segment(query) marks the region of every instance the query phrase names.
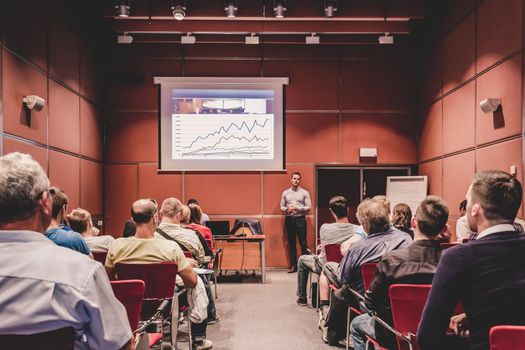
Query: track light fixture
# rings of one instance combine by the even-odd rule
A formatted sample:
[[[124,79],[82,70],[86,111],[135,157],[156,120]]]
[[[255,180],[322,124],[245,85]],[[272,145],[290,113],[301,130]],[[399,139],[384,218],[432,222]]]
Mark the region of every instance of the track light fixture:
[[[384,35],[380,36],[379,36],[378,40],[380,44],[385,45],[389,45],[394,44],[394,37],[387,32]]]
[[[117,11],[117,15],[120,17],[129,17],[130,13],[130,0],[119,0],[117,4],[116,3],[115,8]]]
[[[274,13],[276,18],[284,18],[285,13],[287,10],[286,5],[286,1],[274,1]]]
[[[311,33],[311,35],[310,36],[306,36],[305,40],[306,44],[320,44],[320,40],[319,36],[316,35],[316,33]]]
[[[181,36],[181,44],[195,44],[196,42],[196,37],[192,35],[190,34],[192,33],[187,33],[187,35],[185,36]]]
[[[173,15],[176,20],[182,20],[185,18],[186,12],[185,14],[186,8],[186,4],[185,0],[183,4],[177,1],[172,1],[171,4],[171,10]]]
[[[334,17],[335,13],[338,10],[337,5],[337,0],[325,0],[324,3],[324,9],[325,17],[329,18]]]
[[[232,1],[230,1],[225,4],[225,11],[226,17],[231,18],[235,18],[238,10],[237,1],[235,3]]]

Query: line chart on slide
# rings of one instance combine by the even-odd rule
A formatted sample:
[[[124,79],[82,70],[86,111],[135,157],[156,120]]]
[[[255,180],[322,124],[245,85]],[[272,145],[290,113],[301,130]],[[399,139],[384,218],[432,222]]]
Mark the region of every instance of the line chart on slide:
[[[182,159],[186,160],[199,159],[225,159],[236,160],[259,159],[273,159],[274,151],[274,141],[273,114],[199,114],[173,114],[173,138],[173,159]]]

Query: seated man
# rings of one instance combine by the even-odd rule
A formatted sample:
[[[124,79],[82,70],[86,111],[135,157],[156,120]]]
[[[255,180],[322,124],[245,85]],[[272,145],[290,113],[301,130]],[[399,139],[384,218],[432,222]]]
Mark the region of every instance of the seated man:
[[[319,275],[326,261],[326,254],[324,246],[328,244],[340,244],[346,241],[350,241],[350,244],[363,238],[364,237],[356,233],[358,226],[348,222],[348,208],[346,198],[339,196],[334,196],[329,203],[329,210],[336,222],[323,224],[320,229],[320,244],[318,248],[320,252],[319,255],[303,255],[298,258],[298,270],[297,303],[300,305],[307,305],[307,295],[306,291],[308,276],[309,272],[313,272]]]
[[[90,249],[79,233],[72,230],[69,226],[65,225],[68,200],[67,194],[57,187],[51,187],[49,191],[52,197],[52,220],[44,235],[58,245],[64,247],[92,256],[90,253]]]
[[[117,239],[111,246],[108,252],[105,265],[111,279],[114,277],[114,267],[116,263],[144,263],[175,262],[178,267],[178,274],[182,279],[186,287],[193,288],[197,286],[197,275],[188,261],[177,243],[169,240],[153,238],[158,223],[157,208],[154,202],[148,199],[140,199],[133,203],[131,211],[132,218],[136,225],[136,232],[135,236]],[[195,339],[194,341],[198,349],[209,349],[213,347],[211,341],[204,339],[206,335],[206,321],[199,323],[192,323],[192,335]]]
[[[440,238],[439,234],[445,230],[449,214],[447,205],[438,197],[428,196],[417,208],[415,216],[411,221],[414,234],[414,243],[406,248],[395,250],[384,254],[377,266],[375,274],[369,288],[365,293],[365,303],[368,310],[372,310],[384,321],[392,325],[389,297],[389,287],[393,284],[431,284],[438,263],[441,256]],[[382,346],[389,348],[395,348],[395,338],[391,339],[382,326],[376,324],[374,320],[368,313],[355,317],[351,324],[351,331],[355,350],[366,350],[366,335],[379,340]]]
[[[204,249],[194,231],[189,229],[183,228],[180,223],[181,221],[183,208],[182,203],[177,199],[172,197],[164,200],[161,207],[160,212],[161,221],[155,233],[155,237],[176,241],[182,249],[190,251],[192,254],[194,259],[201,265],[204,261]]]
[[[384,201],[371,199],[362,209],[363,227],[368,236],[352,245],[350,249],[343,258],[339,267],[327,263],[323,269],[325,279],[321,288],[328,288],[327,278],[339,288],[330,304],[330,309],[326,318],[326,323],[321,322],[323,333],[323,340],[334,346],[339,340],[345,338],[346,326],[346,313],[348,305],[357,306],[357,302],[350,289],[364,294],[361,270],[361,265],[365,263],[379,260],[383,254],[396,249],[407,247],[412,243],[411,237],[405,233],[392,227],[389,222],[389,211]],[[322,305],[326,305],[329,301],[321,299]],[[328,291],[321,296],[327,297]],[[322,310],[322,316],[327,311]]]
[[[113,236],[107,235],[99,236],[99,230],[94,225],[90,213],[86,210],[79,208],[72,211],[67,217],[69,225],[74,232],[79,232],[91,250],[104,251],[108,251],[109,248],[114,241]]]
[[[0,284],[2,291],[0,295],[0,334],[31,334],[47,332],[67,327],[73,327],[75,335],[75,349],[134,349],[131,339],[132,335],[126,311],[122,305],[115,297],[104,269],[99,263],[81,254],[54,244],[41,233],[49,226],[52,210],[52,201],[49,191],[49,181],[42,167],[27,154],[12,153],[0,158]]]
[[[466,195],[467,202],[466,217],[471,230],[478,233],[476,240],[446,250],[440,260],[418,330],[417,338],[422,350],[437,349],[446,349],[446,333],[449,326],[449,322],[457,303],[461,302],[466,312],[461,318],[455,318],[450,327],[457,333],[464,334],[469,330],[471,349],[489,349],[489,329],[496,325],[525,325],[525,235],[516,230],[513,224],[522,201],[522,188],[520,182],[510,174],[500,171],[492,170],[480,172],[475,175]]]
[[[466,212],[466,208],[467,202],[468,201],[464,200],[459,204],[460,217],[456,223],[456,241],[460,243],[462,243],[464,239],[470,239],[470,238],[473,233],[470,229],[469,224],[468,226],[467,218],[465,214]]]

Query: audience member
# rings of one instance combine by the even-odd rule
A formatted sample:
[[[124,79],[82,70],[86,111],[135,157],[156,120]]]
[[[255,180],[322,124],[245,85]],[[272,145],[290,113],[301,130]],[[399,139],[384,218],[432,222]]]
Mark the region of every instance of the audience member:
[[[367,235],[363,228],[362,224],[363,220],[362,211],[365,206],[371,201],[367,198],[362,201],[358,206],[356,210],[356,218],[359,223],[359,227],[358,225],[355,233],[363,238],[365,238]],[[341,255],[343,256],[347,253],[351,246],[351,245],[354,241],[354,239],[350,238],[342,243],[341,246]]]
[[[522,188],[520,182],[514,177],[502,171],[492,170],[480,172],[475,175],[466,195],[467,202],[466,217],[471,230],[478,233],[477,240],[445,250],[441,259],[434,278],[431,291],[425,307],[418,331],[418,341],[422,350],[437,349],[446,349],[446,333],[449,326],[458,334],[470,334],[471,349],[489,349],[489,332],[491,327],[497,325],[525,325],[525,264],[523,258],[525,254],[525,236],[516,230],[513,224],[522,201]],[[467,313],[450,319],[459,300]]]
[[[135,235],[136,231],[136,226],[132,219],[125,222],[125,223],[123,231],[123,237],[125,238],[130,237]]]
[[[191,230],[195,233],[196,236],[199,240],[204,250],[204,253],[206,257],[210,257],[214,254],[211,248],[206,241],[204,237],[200,234],[198,230],[193,228],[194,227],[190,227],[190,221],[191,211],[189,207],[185,205],[182,205],[182,214],[180,224],[183,228]],[[204,227],[206,226],[199,225],[199,226]],[[207,259],[206,262],[208,262]]]
[[[208,221],[210,221],[209,216],[202,211],[202,207],[201,209],[201,219],[199,223],[199,224],[204,225]],[[195,204],[200,206],[199,202],[195,199],[192,198],[187,201],[187,205]]]
[[[0,295],[0,334],[30,334],[47,332],[67,327],[73,327],[75,336],[75,349],[134,349],[131,339],[132,335],[125,310],[115,297],[103,267],[92,259],[54,244],[41,234],[50,224],[53,208],[48,179],[42,167],[28,155],[17,153],[11,153],[0,158],[0,284],[2,291]]]
[[[321,297],[326,297],[329,292],[328,278],[338,288],[330,304],[330,309],[324,323],[322,318],[321,323],[323,333],[323,339],[332,345],[344,338],[346,330],[346,312],[348,305],[358,305],[350,289],[363,294],[363,283],[360,267],[365,263],[379,260],[382,255],[393,250],[409,246],[412,242],[411,236],[390,226],[389,213],[385,201],[373,199],[363,208],[363,227],[369,236],[353,244],[351,248],[343,258],[339,265],[330,263],[325,264],[321,280],[321,288],[325,290]],[[321,305],[328,305],[328,300],[321,299]],[[322,316],[327,311],[322,310]]]
[[[411,238],[414,238],[414,234],[411,223],[412,217],[412,213],[410,207],[404,203],[400,203],[393,207],[392,213],[392,217],[391,221],[393,226],[399,230],[405,232],[411,236]]]
[[[308,276],[310,272],[316,273],[318,276],[321,272],[323,267],[326,262],[326,254],[324,246],[328,244],[340,244],[348,240],[350,244],[364,237],[355,233],[358,226],[349,223],[348,216],[348,207],[346,198],[342,196],[334,196],[329,202],[329,211],[336,222],[323,224],[320,228],[320,243],[318,247],[319,255],[303,255],[298,258],[297,294],[298,298],[296,302],[300,305],[307,305],[307,295],[306,291]]]
[[[203,264],[205,255],[203,246],[193,230],[182,227],[180,223],[182,218],[183,204],[177,199],[172,197],[164,200],[160,210],[161,221],[156,230],[155,235],[158,238],[170,239],[176,241],[183,250],[187,250],[191,252],[195,260],[200,264]]]
[[[64,191],[56,187],[52,187],[48,190],[52,197],[52,219],[48,228],[45,232],[45,236],[58,245],[64,247],[80,252],[87,255],[91,255],[90,250],[88,246],[80,234],[80,233],[74,231],[68,226],[65,223],[67,215],[67,210],[68,198]]]
[[[212,243],[210,248],[213,248],[213,241],[211,229],[201,224],[202,220],[202,210],[198,204],[189,204],[188,206],[190,210],[190,217],[188,227],[198,231],[205,240]]]
[[[467,202],[468,201],[464,200],[459,204],[460,217],[456,223],[456,238],[457,242],[462,242],[466,239],[470,239],[474,232],[472,232],[467,221],[467,218],[465,214],[466,212],[466,208]]]
[[[99,229],[94,226],[90,213],[86,210],[81,208],[76,208],[67,216],[67,220],[72,230],[80,233],[91,250],[107,251],[114,240],[113,236],[107,235],[99,236]]]
[[[389,297],[389,287],[393,284],[427,284],[431,283],[441,255],[441,251],[439,234],[445,229],[449,213],[446,205],[439,197],[428,196],[417,208],[415,217],[411,221],[414,232],[415,239],[413,244],[406,248],[395,250],[384,254],[377,266],[375,274],[369,288],[365,293],[365,303],[368,310],[372,310],[383,320],[392,325]],[[381,345],[387,348],[396,348],[395,340],[390,333],[385,333],[382,326],[376,326],[374,318],[366,312],[352,320],[351,328],[354,350],[366,350],[366,335],[381,341]],[[395,217],[398,204],[394,207],[393,212]]]

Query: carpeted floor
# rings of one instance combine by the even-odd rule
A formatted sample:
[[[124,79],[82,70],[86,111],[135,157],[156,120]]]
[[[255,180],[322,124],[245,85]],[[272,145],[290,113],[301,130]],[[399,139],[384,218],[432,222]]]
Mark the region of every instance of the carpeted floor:
[[[220,322],[208,327],[207,337],[214,342],[214,349],[221,350],[275,349],[304,350],[332,349],[321,340],[321,331],[317,328],[318,314],[311,306],[303,307],[297,305],[295,295],[297,274],[288,274],[284,271],[268,271],[267,276],[267,285],[249,279],[243,283],[219,282],[218,289],[217,309],[222,318]]]

